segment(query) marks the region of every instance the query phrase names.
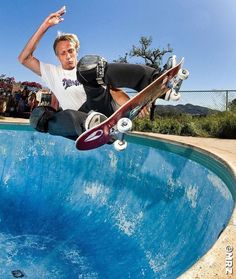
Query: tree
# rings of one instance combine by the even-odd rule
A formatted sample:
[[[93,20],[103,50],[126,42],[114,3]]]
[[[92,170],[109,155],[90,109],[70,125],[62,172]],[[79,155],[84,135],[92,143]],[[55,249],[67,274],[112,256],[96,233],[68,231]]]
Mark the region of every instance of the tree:
[[[21,83],[23,86],[29,87],[37,89],[42,89],[42,85],[36,82],[25,81]]]
[[[152,43],[152,37],[150,36],[151,37],[142,36],[139,41],[139,46],[132,45],[132,49],[129,53],[126,53],[124,57],[120,56],[118,60],[113,60],[116,62],[126,63],[129,61],[127,60],[128,54],[130,58],[135,57],[139,57],[143,59],[146,65],[154,68],[159,69],[162,63],[162,59],[165,54],[169,52],[169,53],[173,52],[173,50],[168,43],[167,48],[168,49],[163,49],[161,50],[157,48],[150,48]]]
[[[0,77],[0,92],[5,92],[9,91],[11,92],[12,90],[14,81],[15,81],[14,77],[7,77],[5,74],[1,74]]]
[[[127,56],[128,58],[128,52],[127,54],[126,52],[124,57],[120,56],[119,57],[116,61],[115,59],[114,62],[123,63],[128,63]]]

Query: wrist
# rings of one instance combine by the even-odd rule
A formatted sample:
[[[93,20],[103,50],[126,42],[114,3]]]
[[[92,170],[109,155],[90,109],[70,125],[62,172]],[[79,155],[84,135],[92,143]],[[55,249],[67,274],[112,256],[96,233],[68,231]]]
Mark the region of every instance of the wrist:
[[[45,32],[46,31],[49,29],[50,25],[45,21],[44,21],[39,28],[40,29]]]

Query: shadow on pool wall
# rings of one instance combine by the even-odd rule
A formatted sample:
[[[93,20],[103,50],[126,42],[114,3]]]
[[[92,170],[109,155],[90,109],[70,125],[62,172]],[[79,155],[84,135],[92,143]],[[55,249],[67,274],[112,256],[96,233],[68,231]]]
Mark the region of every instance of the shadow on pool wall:
[[[0,277],[11,278],[12,271],[19,270],[29,278],[171,278],[175,278],[183,273],[211,248],[228,222],[233,210],[234,202],[231,194],[224,182],[211,170],[188,158],[189,150],[182,151],[186,157],[175,154],[172,147],[164,146],[154,147],[137,144],[132,140],[125,152],[116,152],[112,146],[106,146],[92,151],[80,152],[74,148],[74,142],[61,138],[30,131],[22,131],[0,130],[0,171],[1,175],[0,188]]]

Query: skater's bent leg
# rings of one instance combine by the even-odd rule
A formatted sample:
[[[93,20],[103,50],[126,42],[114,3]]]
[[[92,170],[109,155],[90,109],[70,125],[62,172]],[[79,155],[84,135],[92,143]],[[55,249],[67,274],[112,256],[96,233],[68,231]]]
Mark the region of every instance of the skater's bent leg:
[[[110,63],[112,64],[107,64],[107,65],[104,78],[105,84],[107,84],[113,87],[125,87],[133,89],[137,91],[140,91],[153,81],[154,77],[157,72],[156,69],[142,65],[131,64],[119,63]]]
[[[93,87],[84,85],[84,87],[87,97],[86,105],[92,110],[99,112],[107,116],[108,117],[113,114],[114,110],[112,104],[112,97],[110,93],[109,92],[109,88],[105,88],[102,86]]]
[[[61,111],[55,114],[52,119],[49,120],[48,125],[48,132],[53,135],[57,135],[65,137],[70,139],[74,139],[75,140],[78,136],[84,132],[84,123],[87,116],[87,114],[83,112],[79,111],[71,110],[67,110]]]
[[[52,110],[52,108],[49,109],[44,107],[37,107],[32,113],[30,119],[30,123],[33,128],[40,132],[51,133],[49,134],[61,136],[74,140],[84,131],[84,127],[83,127],[87,114],[81,111],[67,110],[57,112]]]
[[[158,72],[156,69],[143,65],[132,64],[118,63],[104,63],[102,59],[98,59],[96,55],[97,60],[91,59],[91,56],[84,56],[79,62],[77,66],[77,78],[84,86],[99,87],[103,83],[112,87],[125,87],[133,89],[139,91],[144,88],[154,80],[154,76],[157,76]]]
[[[37,106],[32,112],[30,116],[30,125],[35,129],[40,132],[44,132],[44,133],[48,132],[48,122],[57,112],[55,109],[49,106]]]

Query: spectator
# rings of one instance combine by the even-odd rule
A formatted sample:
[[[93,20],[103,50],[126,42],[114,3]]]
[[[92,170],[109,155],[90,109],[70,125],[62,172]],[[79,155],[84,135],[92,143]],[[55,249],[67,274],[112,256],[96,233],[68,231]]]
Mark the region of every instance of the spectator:
[[[28,103],[29,111],[32,112],[34,108],[36,108],[38,106],[39,102],[38,102],[36,97],[36,93],[32,92],[31,94],[30,92],[28,99]]]

